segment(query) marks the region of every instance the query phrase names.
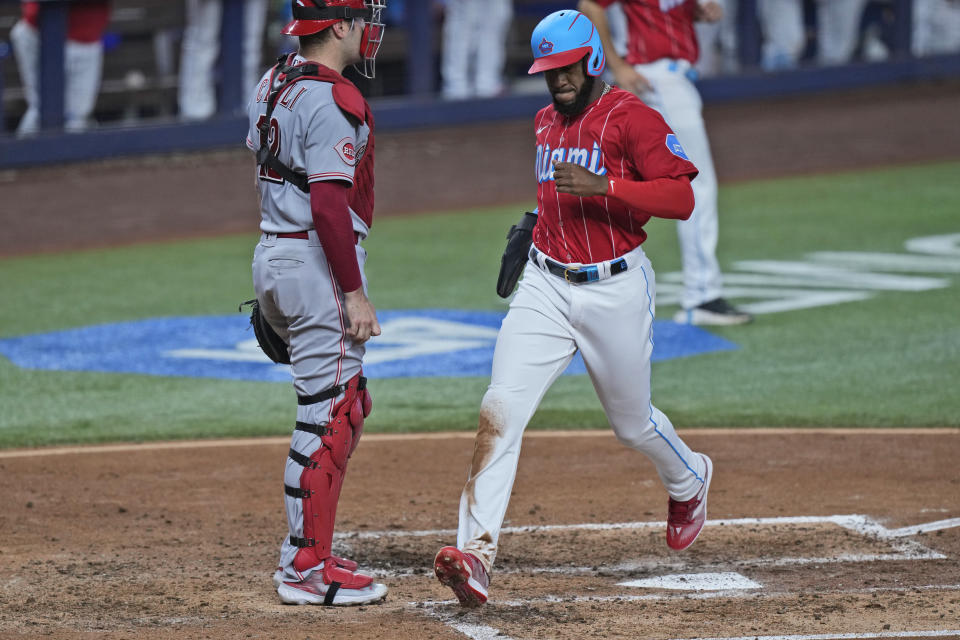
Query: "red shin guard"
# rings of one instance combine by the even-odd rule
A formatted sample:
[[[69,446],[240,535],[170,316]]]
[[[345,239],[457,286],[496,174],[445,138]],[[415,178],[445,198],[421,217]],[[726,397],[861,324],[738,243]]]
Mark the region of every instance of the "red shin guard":
[[[302,499],[303,515],[303,545],[294,559],[294,568],[301,572],[311,569],[330,556],[336,511],[348,459],[357,446],[362,430],[364,417],[369,414],[372,405],[369,394],[365,388],[365,379],[358,373],[345,386],[344,397],[333,407],[333,419],[320,430],[322,445],[311,456],[300,477],[300,489],[287,488],[287,494]]]

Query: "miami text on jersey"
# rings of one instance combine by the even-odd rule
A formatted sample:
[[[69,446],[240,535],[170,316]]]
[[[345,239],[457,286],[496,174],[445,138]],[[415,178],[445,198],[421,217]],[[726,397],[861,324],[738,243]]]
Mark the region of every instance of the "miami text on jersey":
[[[594,142],[592,149],[576,147],[559,147],[552,150],[549,144],[537,146],[537,178],[539,183],[553,180],[553,162],[569,162],[578,164],[598,175],[605,175],[607,170],[603,166],[603,156],[598,143]]]

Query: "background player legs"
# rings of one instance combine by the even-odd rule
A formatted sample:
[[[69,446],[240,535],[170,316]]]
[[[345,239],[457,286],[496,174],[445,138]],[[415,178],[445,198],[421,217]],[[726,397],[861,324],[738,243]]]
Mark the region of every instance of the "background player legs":
[[[268,7],[267,0],[245,0],[244,7],[243,71],[243,95],[246,96],[258,83],[263,72],[262,63],[263,39]]]
[[[465,99],[471,95],[471,84],[469,78],[470,61],[473,56],[475,36],[471,14],[479,3],[468,0],[447,0],[445,9],[443,28],[442,74],[443,82],[443,96],[448,99]]]
[[[913,24],[911,48],[914,55],[919,56],[953,53],[960,51],[960,3],[953,0],[914,0],[913,7]]]
[[[99,41],[90,43],[67,40],[64,44],[64,125],[66,131],[78,132],[87,128],[97,100],[102,70],[103,46]],[[18,125],[17,132],[19,136],[34,134],[40,129],[39,65],[40,61],[40,36],[38,31],[24,20],[19,20],[10,31],[10,38],[16,58],[27,105],[27,109]]]
[[[40,127],[39,74],[40,38],[38,31],[24,20],[19,20],[10,31],[10,40],[15,55],[26,102],[27,108],[18,125],[16,132],[18,136],[30,135],[37,132]]]
[[[222,0],[186,0],[186,25],[184,31],[180,64],[178,100],[181,118],[190,120],[207,119],[216,112],[216,83],[213,72],[215,62],[219,52],[219,37],[222,15]]]
[[[708,139],[702,115],[702,101],[696,88],[686,75],[684,65],[672,70],[663,61],[649,65],[638,65],[637,70],[647,78],[654,90],[640,97],[649,105],[658,110],[676,134],[686,154],[700,172],[692,183],[696,205],[691,217],[677,225],[683,269],[683,284],[682,307],[689,309],[720,297],[722,293],[722,277],[716,254],[719,233],[718,228],[717,181]]]
[[[819,63],[825,65],[844,64],[850,60],[858,44],[860,23],[866,0],[819,0],[816,6],[817,14],[817,46]]]
[[[757,11],[764,39],[761,65],[765,70],[787,69],[796,67],[805,45],[805,31],[802,0],[757,0]]]
[[[75,132],[82,131],[88,128],[91,116],[95,107],[99,90],[102,71],[103,47],[102,42],[86,43],[67,41],[65,45],[65,89],[64,94],[65,130]]]
[[[653,270],[648,259],[638,248],[639,261],[626,272],[610,279],[574,288],[573,295],[583,299],[577,306],[590,309],[590,315],[574,325],[575,335],[587,369],[611,427],[621,443],[647,455],[654,464],[670,496],[681,501],[694,497],[701,487],[705,466],[701,457],[693,452],[676,433],[670,419],[651,404],[651,359],[653,348],[653,323],[655,311],[655,290]],[[617,327],[630,327],[629,331],[620,331],[613,340],[610,333]],[[604,318],[602,324],[593,320],[598,317]]]
[[[477,30],[477,36],[475,59],[476,63],[475,84],[477,97],[494,97],[504,90],[503,74],[506,55],[506,38],[512,16],[512,0],[489,0],[483,4],[484,16],[483,27]]]
[[[576,350],[569,323],[553,301],[558,296],[568,300],[568,283],[529,264],[498,336],[490,385],[481,402],[479,425],[469,479],[461,497],[457,546],[461,549],[473,551],[489,570],[495,559],[500,530],[507,508],[517,468],[523,432],[547,390],[570,362]]]

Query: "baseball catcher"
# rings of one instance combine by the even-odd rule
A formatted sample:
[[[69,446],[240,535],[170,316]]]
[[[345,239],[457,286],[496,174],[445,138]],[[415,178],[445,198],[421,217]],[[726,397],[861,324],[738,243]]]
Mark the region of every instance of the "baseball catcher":
[[[373,403],[361,368],[367,339],[381,333],[375,310],[366,293],[364,266],[367,254],[361,245],[372,227],[374,200],[374,123],[370,108],[360,91],[341,74],[348,65],[355,65],[360,74],[373,78],[375,58],[383,35],[382,0],[292,0],[292,20],[282,32],[299,37],[299,53],[286,55],[261,78],[248,106],[249,126],[246,144],[256,156],[262,234],[254,252],[253,279],[257,300],[250,319],[261,347],[273,361],[290,363],[297,399],[296,420],[285,465],[283,491],[288,533],[282,541],[274,584],[281,602],[289,604],[356,605],[382,601],[388,588],[358,570],[356,562],[333,555],[332,544],[336,512],[349,459],[355,451]]]

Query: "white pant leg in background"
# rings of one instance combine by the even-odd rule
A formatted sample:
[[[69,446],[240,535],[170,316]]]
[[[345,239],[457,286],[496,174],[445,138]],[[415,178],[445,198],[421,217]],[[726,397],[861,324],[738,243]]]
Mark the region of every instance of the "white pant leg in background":
[[[473,0],[446,0],[442,38],[443,43],[441,67],[443,84],[443,96],[448,99],[464,99],[472,96],[471,61],[474,56],[476,39],[474,14],[478,12],[480,3]]]
[[[68,40],[65,45],[64,127],[66,131],[77,132],[85,130],[89,127],[92,114],[96,105],[101,80],[103,56],[103,42],[83,43]]]
[[[859,38],[859,27],[863,11],[867,0],[817,0],[817,37],[818,63],[825,65],[845,64],[850,61],[857,46]]]
[[[216,110],[216,95],[217,81],[214,74],[214,66],[219,53],[222,12],[222,0],[186,0],[186,24],[184,30],[180,64],[178,101],[181,118],[192,120],[206,119],[212,117]]]
[[[628,271],[603,281],[576,286],[529,263],[499,334],[495,350],[491,383],[483,397],[471,471],[460,501],[457,547],[475,552],[489,571],[496,557],[499,535],[514,483],[524,429],[553,381],[562,373],[579,347],[612,428],[620,442],[646,454],[653,462],[670,496],[682,500],[693,497],[702,485],[704,463],[678,437],[668,419],[650,404],[650,364],[654,290],[649,262],[638,248]]]
[[[40,125],[39,68],[40,60],[40,37],[39,32],[24,20],[19,20],[12,28],[9,36],[16,60],[27,108],[18,125],[16,132],[18,136],[30,135],[39,131]]]
[[[695,86],[686,74],[689,64],[684,61],[660,61],[635,67],[650,83],[654,90],[640,96],[646,104],[659,111],[678,138],[686,154],[700,172],[692,183],[696,206],[689,220],[678,222],[678,236],[681,253],[684,289],[681,302],[684,309],[690,309],[722,295],[722,276],[716,254],[719,234],[718,221],[718,186],[708,138],[702,114],[702,100]]]
[[[765,70],[787,69],[796,67],[805,45],[805,30],[802,0],[757,0],[757,13],[764,39],[761,65]]]
[[[960,2],[948,0],[914,0],[913,7],[913,27],[911,48],[914,55],[921,56],[954,53],[960,51]]]
[[[477,2],[473,4],[483,4],[483,9],[476,24],[475,83],[475,95],[482,98],[496,96],[504,90],[503,74],[506,57],[506,40],[512,17],[512,0],[487,0],[482,3]]]
[[[265,69],[261,63],[264,40],[264,35],[268,6],[267,0],[245,0],[244,7],[243,71],[242,99],[246,100],[260,79]]]
[[[697,41],[699,45],[699,58],[696,65],[697,72],[703,77],[709,77],[719,75],[721,66],[720,57],[720,46],[721,24],[717,22],[698,21],[694,23]]]
[[[64,44],[64,127],[66,131],[79,132],[88,128],[98,95],[102,71],[103,49],[102,42],[84,43],[68,40]],[[16,132],[18,136],[32,135],[40,130],[40,85],[39,72],[41,44],[39,31],[21,19],[11,29],[10,38],[16,59],[27,105],[27,109],[20,121]]]

